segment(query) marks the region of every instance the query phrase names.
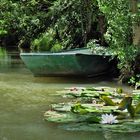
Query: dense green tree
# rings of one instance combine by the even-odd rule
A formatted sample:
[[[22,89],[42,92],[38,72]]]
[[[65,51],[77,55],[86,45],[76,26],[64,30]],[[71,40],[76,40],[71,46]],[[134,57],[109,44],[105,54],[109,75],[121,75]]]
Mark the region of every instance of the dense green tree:
[[[44,0],[33,0],[27,1],[22,0],[18,1],[6,0],[1,0],[0,9],[1,9],[0,14],[0,37],[1,43],[5,44],[6,45],[18,45],[20,42],[20,45],[29,47],[30,43],[30,41],[34,38],[38,36],[38,34],[44,32],[48,26],[49,26],[50,22],[47,17],[48,8],[51,4],[52,1]]]
[[[72,0],[22,0],[18,1],[10,0],[1,0],[0,9],[0,39],[1,43],[10,44],[15,44],[28,49],[31,45],[31,49],[35,51],[43,51],[50,50],[57,51],[61,49],[69,49],[77,47],[86,47],[88,43],[92,47],[96,46],[96,42],[100,46],[108,46],[113,53],[113,55],[117,55],[119,62],[118,66],[121,71],[121,79],[130,79],[130,77],[136,77],[140,72],[139,56],[140,44],[140,9],[138,5],[138,0]]]

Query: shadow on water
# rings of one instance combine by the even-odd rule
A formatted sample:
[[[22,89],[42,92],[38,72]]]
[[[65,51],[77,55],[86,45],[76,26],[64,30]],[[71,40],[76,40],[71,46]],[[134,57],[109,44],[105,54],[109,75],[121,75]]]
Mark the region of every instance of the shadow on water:
[[[63,89],[64,87],[79,86],[84,86],[88,87],[95,86],[107,86],[116,87],[120,86],[129,91],[132,90],[126,86],[119,84],[114,81],[109,79],[109,76],[92,78],[79,78],[71,77],[67,78],[61,77],[33,77],[32,73],[27,69],[23,63],[19,58],[19,54],[15,52],[8,52],[8,53],[4,50],[0,50],[0,140],[67,140],[119,140],[139,140],[140,133],[121,133],[101,132],[96,132],[74,131],[67,131],[61,128],[60,129],[60,124],[51,123],[43,121],[43,114],[46,110],[50,108],[50,103],[57,103],[62,101],[63,99],[55,94],[57,90]]]
[[[36,82],[37,81],[41,81],[39,82],[44,81],[46,81],[54,83],[56,82],[57,84],[58,82],[65,83],[76,83],[81,84],[79,83],[83,84],[81,83],[88,84],[93,83],[91,84],[103,81],[112,81],[110,78],[109,80],[107,76],[102,76],[96,77],[92,78],[94,77],[90,78],[82,77],[76,77],[72,76],[70,77],[35,77]]]

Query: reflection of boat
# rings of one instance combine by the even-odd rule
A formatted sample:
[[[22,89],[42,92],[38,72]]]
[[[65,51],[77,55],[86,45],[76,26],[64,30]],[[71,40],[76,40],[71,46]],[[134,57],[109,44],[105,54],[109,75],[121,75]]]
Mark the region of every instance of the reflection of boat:
[[[26,64],[27,68],[29,68],[35,76],[79,76],[87,76],[85,77],[91,76],[95,76],[107,73],[108,72],[109,73],[112,66],[112,61],[110,61],[110,57],[112,57],[108,55],[104,56],[102,55],[98,55],[92,54],[92,52],[88,49],[84,49],[76,49],[68,51],[65,51],[57,53],[52,53],[48,52],[42,53],[21,53],[20,55],[25,64]]]

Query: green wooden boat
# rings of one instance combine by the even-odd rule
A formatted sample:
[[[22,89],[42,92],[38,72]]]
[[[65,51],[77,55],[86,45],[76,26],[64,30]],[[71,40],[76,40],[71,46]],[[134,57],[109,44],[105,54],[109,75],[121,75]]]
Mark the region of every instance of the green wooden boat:
[[[86,49],[82,48],[84,49],[76,49],[68,51],[65,51],[57,53],[52,53],[48,52],[44,53],[20,53],[20,55],[21,57],[28,69],[30,69],[34,76],[81,76],[86,77],[102,75],[102,74],[109,73],[111,68],[112,68],[112,61],[110,61],[110,55],[102,56],[104,55],[96,55],[92,53],[90,49]]]

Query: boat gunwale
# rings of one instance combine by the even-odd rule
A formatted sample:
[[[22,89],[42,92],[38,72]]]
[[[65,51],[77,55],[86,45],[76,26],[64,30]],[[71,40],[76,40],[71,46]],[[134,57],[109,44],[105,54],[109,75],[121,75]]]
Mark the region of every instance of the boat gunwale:
[[[20,56],[55,56],[68,55],[81,55],[94,56],[104,56],[102,57],[112,56],[108,54],[109,55],[105,54],[98,54],[90,53],[92,54],[88,53],[82,53],[68,52],[54,53],[50,53],[46,52],[48,53],[42,52],[39,52],[35,53],[20,53]]]
[[[43,52],[21,52],[20,55],[23,56],[44,56],[42,55],[47,56],[45,55],[50,56],[54,56],[57,55],[55,56],[59,55],[57,56],[62,55],[83,55],[98,56],[102,56],[106,57],[107,56],[112,56],[109,54],[96,54],[92,52],[89,48],[77,48],[75,49],[67,50],[63,50],[59,52],[47,52],[49,51]]]

